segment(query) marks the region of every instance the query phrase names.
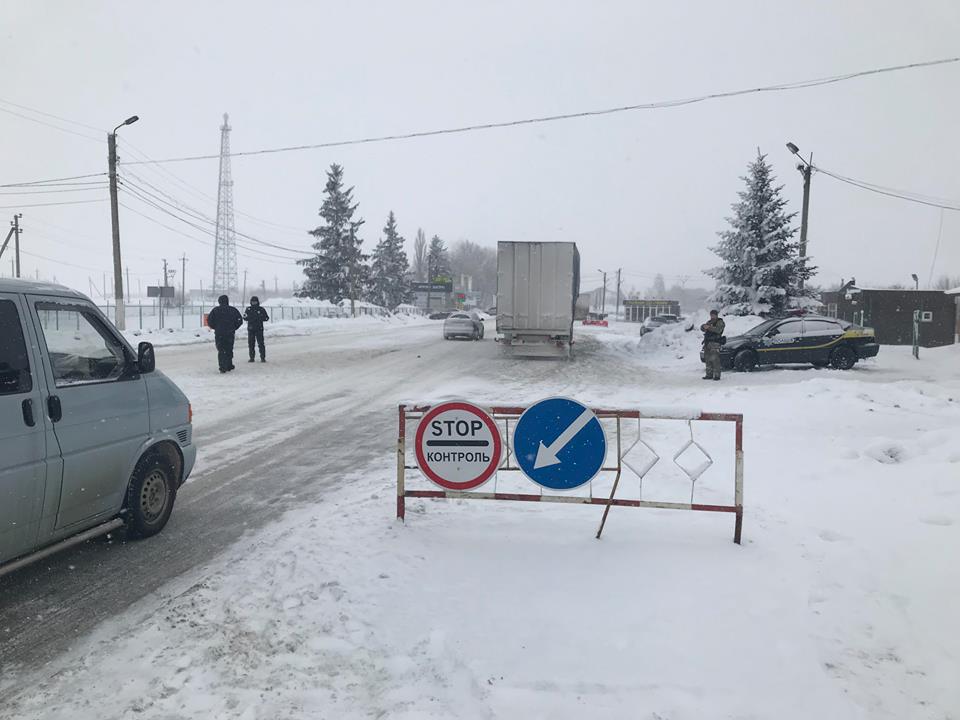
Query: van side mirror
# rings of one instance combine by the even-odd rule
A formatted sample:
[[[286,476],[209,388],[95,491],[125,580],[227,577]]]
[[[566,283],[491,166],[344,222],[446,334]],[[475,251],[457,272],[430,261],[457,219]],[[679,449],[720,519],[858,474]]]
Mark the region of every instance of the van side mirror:
[[[138,346],[138,357],[137,362],[140,374],[145,374],[153,372],[156,364],[155,359],[155,352],[152,344],[148,342],[140,342]]]

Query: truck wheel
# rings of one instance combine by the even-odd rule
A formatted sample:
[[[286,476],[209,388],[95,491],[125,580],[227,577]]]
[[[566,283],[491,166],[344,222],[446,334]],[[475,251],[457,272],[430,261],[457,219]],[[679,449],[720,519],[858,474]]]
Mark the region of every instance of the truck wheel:
[[[835,369],[847,370],[853,368],[856,363],[857,359],[856,355],[852,349],[844,344],[834,349],[830,357],[830,363]]]
[[[748,350],[741,351],[735,356],[733,366],[736,371],[747,372],[754,370],[757,366],[757,360],[755,352]]]
[[[126,504],[127,512],[128,532],[134,537],[146,538],[159,533],[165,526],[172,511],[177,491],[177,481],[175,469],[167,459],[159,454],[150,453],[141,458],[133,473],[128,487]]]

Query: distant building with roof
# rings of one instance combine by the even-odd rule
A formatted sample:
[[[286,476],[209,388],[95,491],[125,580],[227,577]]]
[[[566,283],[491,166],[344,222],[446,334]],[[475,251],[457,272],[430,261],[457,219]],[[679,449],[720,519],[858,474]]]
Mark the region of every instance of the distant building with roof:
[[[953,294],[939,290],[922,290],[867,288],[857,286],[854,279],[843,285],[838,291],[828,291],[821,294],[824,314],[875,329],[878,343],[892,345],[910,345],[913,341],[914,312],[918,313],[920,328],[920,345],[924,347],[935,347],[955,343],[958,329],[958,305]]]

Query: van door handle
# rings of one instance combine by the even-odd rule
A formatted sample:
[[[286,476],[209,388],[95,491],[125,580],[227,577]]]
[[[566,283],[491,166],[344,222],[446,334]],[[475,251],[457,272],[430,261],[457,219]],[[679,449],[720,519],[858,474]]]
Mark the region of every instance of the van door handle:
[[[34,417],[32,400],[28,398],[22,401],[22,413],[25,424],[29,427],[35,427],[35,417]]]
[[[50,395],[47,400],[48,414],[52,422],[59,422],[62,418],[62,406],[59,397],[54,395]]]

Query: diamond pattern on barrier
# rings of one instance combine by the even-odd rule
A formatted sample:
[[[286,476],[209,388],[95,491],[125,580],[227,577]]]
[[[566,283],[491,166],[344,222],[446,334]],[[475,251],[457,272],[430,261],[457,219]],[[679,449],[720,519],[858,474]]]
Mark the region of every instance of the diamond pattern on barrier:
[[[694,492],[696,480],[714,463],[708,452],[694,439],[692,422],[688,421],[688,427],[690,431],[690,439],[673,455],[673,462],[687,475],[691,482],[691,504],[693,501]]]
[[[638,420],[637,438],[621,455],[622,463],[639,477],[640,485],[640,495],[642,500],[642,486],[644,477],[661,459],[652,446],[643,440],[639,419]]]

